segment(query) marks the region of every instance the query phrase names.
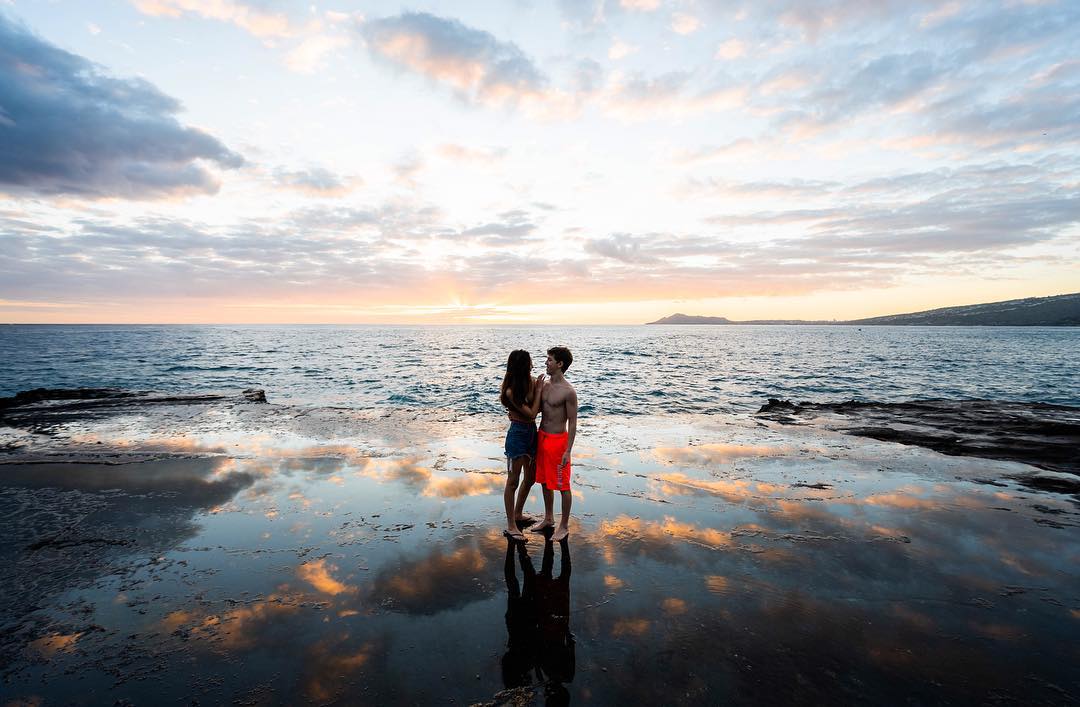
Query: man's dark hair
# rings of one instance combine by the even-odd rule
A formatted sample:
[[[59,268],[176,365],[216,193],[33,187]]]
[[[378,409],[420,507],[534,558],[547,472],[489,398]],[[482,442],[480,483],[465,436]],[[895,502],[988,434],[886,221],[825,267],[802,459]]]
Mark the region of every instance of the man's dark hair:
[[[556,346],[547,350],[547,354],[553,357],[558,362],[562,364],[562,372],[565,373],[572,363],[573,357],[569,349],[561,346]]]

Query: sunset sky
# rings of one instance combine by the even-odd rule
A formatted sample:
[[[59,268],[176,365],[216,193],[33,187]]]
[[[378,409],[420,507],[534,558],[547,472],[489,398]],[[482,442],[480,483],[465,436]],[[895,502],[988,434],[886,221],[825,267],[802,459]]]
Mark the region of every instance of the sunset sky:
[[[0,322],[639,323],[677,312],[734,318],[850,318],[1080,290],[1080,2],[920,2],[913,0],[590,0],[415,3],[204,0],[48,1],[0,0]]]

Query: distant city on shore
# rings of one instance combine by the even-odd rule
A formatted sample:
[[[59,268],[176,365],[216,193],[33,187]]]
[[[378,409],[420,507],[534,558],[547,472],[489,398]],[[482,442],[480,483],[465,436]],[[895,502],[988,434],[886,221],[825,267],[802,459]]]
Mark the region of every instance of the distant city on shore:
[[[1080,292],[1055,296],[1017,299],[998,302],[954,307],[852,320],[753,320],[735,321],[723,317],[689,315],[678,313],[645,324],[652,325],[733,325],[776,324],[796,325],[805,324],[837,325],[984,326],[1080,326]]]

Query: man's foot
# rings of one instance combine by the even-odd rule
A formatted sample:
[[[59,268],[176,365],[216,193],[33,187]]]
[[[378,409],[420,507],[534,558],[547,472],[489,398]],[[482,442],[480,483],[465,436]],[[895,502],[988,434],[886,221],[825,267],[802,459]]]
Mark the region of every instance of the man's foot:
[[[522,543],[526,543],[527,539],[524,534],[517,530],[513,531],[507,529],[503,530],[503,535],[507,538],[515,542]]]
[[[554,523],[553,520],[544,520],[528,528],[528,532],[541,534],[549,529],[554,527]]]
[[[552,541],[557,542],[561,541],[567,538],[569,534],[568,528],[564,527],[559,527],[552,536]]]

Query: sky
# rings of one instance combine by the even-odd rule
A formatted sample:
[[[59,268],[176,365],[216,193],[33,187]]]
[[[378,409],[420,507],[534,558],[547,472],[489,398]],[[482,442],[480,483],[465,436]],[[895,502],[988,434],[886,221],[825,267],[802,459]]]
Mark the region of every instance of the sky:
[[[846,319],[1080,290],[1080,2],[884,0],[502,0],[498,2],[286,2],[282,0],[0,0],[0,322],[637,324],[677,312],[738,318]]]

